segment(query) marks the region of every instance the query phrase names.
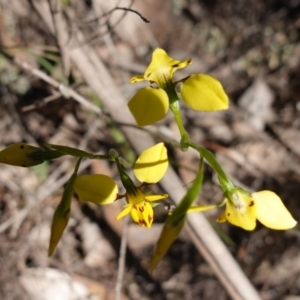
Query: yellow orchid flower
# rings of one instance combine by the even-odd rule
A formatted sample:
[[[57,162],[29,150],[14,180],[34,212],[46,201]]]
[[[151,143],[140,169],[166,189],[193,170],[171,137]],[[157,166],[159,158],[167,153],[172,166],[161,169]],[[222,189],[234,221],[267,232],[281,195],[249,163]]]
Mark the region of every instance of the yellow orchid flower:
[[[234,225],[242,228],[246,230],[251,231],[255,229],[257,220],[265,226],[271,229],[278,230],[285,230],[290,229],[296,226],[297,222],[286,208],[278,195],[273,192],[265,190],[253,193],[248,193],[238,188],[236,188],[225,195],[223,203],[226,205],[225,209],[216,222],[222,223],[226,221]],[[203,211],[217,207],[215,204],[210,206],[193,206],[188,211],[189,213],[199,211]]]
[[[118,220],[126,215],[130,213],[133,220],[141,226],[151,227],[153,220],[153,201],[157,201],[168,197],[168,194],[157,195],[153,195],[150,193],[144,193],[142,189],[143,185],[156,183],[163,177],[168,167],[168,163],[167,150],[163,143],[160,143],[143,151],[137,160],[134,166],[134,173],[136,177],[143,184],[139,187],[135,186],[132,181],[119,164],[118,160],[116,160],[122,182],[126,190],[125,195],[118,195],[118,187],[114,180],[107,176],[102,174],[92,175],[84,175],[77,178],[75,184],[75,190],[78,195],[81,202],[91,202],[102,205],[111,203],[125,196],[127,203],[116,219]]]
[[[168,112],[170,101],[170,95],[176,95],[175,88],[176,84],[181,83],[180,91],[182,99],[187,105],[193,109],[201,111],[210,111],[223,110],[228,108],[228,98],[221,84],[217,79],[205,74],[194,74],[176,82],[173,79],[174,72],[191,64],[192,60],[188,59],[183,61],[176,60],[170,57],[163,49],[156,48],[153,53],[151,62],[143,75],[134,76],[130,79],[132,83],[145,80],[151,83],[156,83],[157,87],[148,87],[140,89],[129,102],[128,106],[136,121],[139,126],[144,126],[152,124],[162,119]]]
[[[160,200],[164,199],[169,196],[167,194],[159,195],[148,195],[144,194],[142,190],[138,187],[136,187],[135,193],[126,193],[126,200],[128,203],[120,213],[115,220],[118,220],[130,213],[132,218],[134,222],[138,223],[142,227],[146,226],[150,229],[153,221],[153,207],[151,202]]]
[[[143,75],[135,76],[131,78],[131,84],[140,81],[147,80],[151,82],[155,82],[160,88],[166,89],[169,84],[172,88],[173,82],[173,76],[176,70],[184,68],[192,63],[192,59],[188,59],[183,61],[176,60],[168,56],[168,55],[164,50],[160,48],[156,48],[153,52],[152,56],[152,60],[150,64]]]
[[[250,231],[255,229],[257,220],[265,226],[271,229],[280,230],[286,230],[295,227],[297,223],[293,218],[289,211],[287,210],[279,196],[270,191],[261,191],[250,194],[246,194],[244,191],[237,189],[228,197],[225,210],[218,219],[217,222],[221,223],[227,221],[234,225],[238,226]]]

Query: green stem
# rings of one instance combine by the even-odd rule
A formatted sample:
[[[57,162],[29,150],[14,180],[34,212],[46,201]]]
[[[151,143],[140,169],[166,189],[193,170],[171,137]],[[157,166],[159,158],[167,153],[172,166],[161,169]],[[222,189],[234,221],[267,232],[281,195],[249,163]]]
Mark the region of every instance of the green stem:
[[[182,151],[187,151],[189,147],[189,136],[184,127],[182,117],[180,112],[179,99],[175,90],[173,89],[168,91],[168,95],[170,104],[170,108],[173,113],[174,116],[181,136],[180,146]]]
[[[176,102],[170,103],[170,108],[173,113],[181,135],[182,136],[186,134],[187,134],[184,127],[183,122],[180,111],[179,103],[177,100]]]
[[[80,164],[82,160],[82,157],[80,157],[77,161],[75,166],[74,173],[75,174],[77,175]]]
[[[74,171],[67,183],[65,189],[63,193],[62,199],[60,203],[57,208],[58,213],[61,213],[61,215],[65,215],[70,209],[74,187],[75,182],[76,180],[79,167],[82,160],[82,157],[79,157],[77,161],[75,166]]]
[[[122,166],[119,159],[119,155],[117,151],[114,149],[110,149],[109,152],[110,157],[115,161],[119,172],[120,178],[124,187],[125,188],[127,193],[132,195],[136,195],[137,188],[134,184],[131,178],[127,175]]]
[[[174,88],[166,90],[168,95],[170,103],[170,108],[174,115],[181,137],[180,143],[180,147],[182,151],[187,151],[189,147],[191,147],[199,152],[200,156],[204,158],[214,169],[217,172],[220,183],[222,187],[225,192],[232,190],[235,186],[227,175],[223,170],[221,166],[213,154],[208,150],[204,147],[196,144],[190,141],[188,134],[184,128],[183,121],[181,116],[179,102],[179,98]]]
[[[186,214],[188,210],[191,206],[197,197],[201,189],[203,180],[203,158],[200,158],[198,172],[196,177],[192,185],[188,190],[186,194],[181,201],[177,207],[169,218],[169,221],[173,224],[180,222],[180,221]]]
[[[44,153],[46,160],[53,159],[65,155],[70,155],[76,157],[82,157],[92,159],[104,159],[109,160],[111,159],[109,155],[105,155],[93,154],[76,148],[65,146],[50,144],[45,144],[45,145],[48,149],[44,151]],[[54,149],[58,151],[51,150],[47,150],[49,149]]]
[[[109,155],[100,155],[94,154],[92,159],[100,159],[101,160],[102,159],[114,161],[113,160]]]
[[[235,186],[234,185],[230,179],[224,171],[212,152],[211,152],[204,147],[196,144],[190,141],[189,146],[199,152],[200,155],[210,164],[213,169],[217,172],[220,183],[224,191],[228,191],[232,190]]]

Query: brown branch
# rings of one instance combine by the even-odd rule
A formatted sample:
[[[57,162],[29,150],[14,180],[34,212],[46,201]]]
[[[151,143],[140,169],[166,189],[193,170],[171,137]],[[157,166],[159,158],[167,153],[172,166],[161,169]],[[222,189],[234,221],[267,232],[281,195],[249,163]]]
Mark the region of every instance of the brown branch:
[[[142,16],[142,14],[137,11],[130,8],[122,7],[117,7],[113,9],[116,10],[122,10],[132,12],[136,14],[146,23],[150,23],[150,21],[146,18]]]
[[[49,0],[49,5],[52,13],[54,26],[56,34],[57,42],[60,52],[63,65],[63,71],[65,76],[67,77],[70,75],[71,69],[71,63],[69,51],[68,46],[70,39],[67,29],[67,25],[63,18],[62,9],[62,5],[60,1],[53,0]]]
[[[72,98],[73,99],[84,106],[85,107],[92,110],[93,111],[100,114],[101,113],[101,109],[97,106],[91,103],[85,98],[79,94],[71,88],[64,85],[60,83],[52,77],[48,75],[42,71],[32,66],[25,61],[23,61],[16,57],[12,56],[1,50],[0,49],[0,53],[2,54],[8,59],[23,70],[32,75],[42,80],[50,85],[56,89],[61,95],[63,97],[66,99]]]
[[[122,232],[121,243],[119,252],[118,269],[117,281],[115,287],[115,300],[120,300],[121,298],[122,285],[125,272],[126,253],[127,245],[127,237],[129,221],[129,216],[126,216],[123,222],[123,227]]]

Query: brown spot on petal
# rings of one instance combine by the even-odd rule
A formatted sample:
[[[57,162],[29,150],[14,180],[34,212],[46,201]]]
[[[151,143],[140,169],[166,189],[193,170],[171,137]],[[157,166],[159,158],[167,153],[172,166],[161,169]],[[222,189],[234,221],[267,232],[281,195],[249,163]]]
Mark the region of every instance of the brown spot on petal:
[[[152,73],[148,73],[146,76],[148,79],[150,77]]]
[[[150,215],[148,215],[148,219],[149,223],[151,223],[153,219]]]
[[[175,64],[170,67],[176,68],[179,67],[179,64]]]
[[[192,61],[192,59],[188,59],[187,62],[189,65]]]
[[[230,213],[227,213],[228,218],[230,215]]]
[[[144,207],[139,206],[139,210],[140,212],[144,212]]]
[[[137,206],[135,205],[133,205],[133,207],[136,211],[137,210]]]
[[[249,207],[253,206],[254,205],[254,201],[251,201],[249,205]]]
[[[140,219],[139,218],[138,223],[140,226],[146,226],[147,225],[145,221],[146,220]]]

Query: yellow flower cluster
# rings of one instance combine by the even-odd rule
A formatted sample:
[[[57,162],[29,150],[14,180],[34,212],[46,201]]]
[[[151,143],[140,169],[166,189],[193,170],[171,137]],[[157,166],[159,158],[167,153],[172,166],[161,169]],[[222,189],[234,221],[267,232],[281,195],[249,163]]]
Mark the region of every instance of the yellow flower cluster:
[[[162,49],[158,48],[153,51],[152,60],[143,75],[139,75],[131,78],[132,83],[143,81],[149,81],[151,85],[141,89],[135,94],[129,102],[128,106],[136,121],[139,126],[144,126],[152,124],[164,118],[168,111],[172,101],[176,101],[179,99],[174,96],[176,85],[180,83],[180,95],[182,99],[190,108],[201,111],[214,111],[227,109],[229,104],[228,98],[221,84],[217,79],[205,74],[193,74],[175,82],[173,78],[175,72],[179,69],[187,67],[193,61],[189,59],[181,61],[172,58]],[[237,188],[232,184],[228,184],[233,187],[224,193],[224,199],[221,204],[226,206],[225,210],[217,221],[221,223],[227,220],[232,224],[239,226],[247,230],[253,230],[256,225],[256,220],[258,220],[267,227],[274,229],[289,229],[295,226],[296,222],[283,204],[280,198],[274,193],[270,191],[263,191],[251,194]],[[215,205],[208,206],[195,206],[190,208],[187,212],[203,211],[218,207]]]

